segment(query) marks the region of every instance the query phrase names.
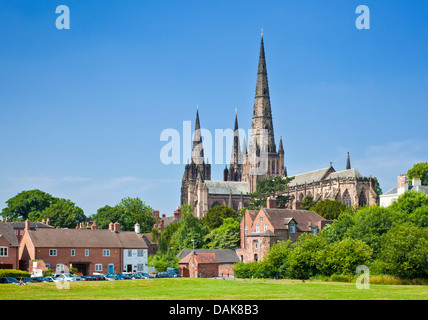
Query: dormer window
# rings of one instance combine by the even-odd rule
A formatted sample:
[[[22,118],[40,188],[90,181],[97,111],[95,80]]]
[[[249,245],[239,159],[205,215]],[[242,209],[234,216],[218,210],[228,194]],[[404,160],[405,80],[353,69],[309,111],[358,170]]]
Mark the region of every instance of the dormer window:
[[[294,223],[290,223],[289,226],[289,233],[295,233],[295,224]]]

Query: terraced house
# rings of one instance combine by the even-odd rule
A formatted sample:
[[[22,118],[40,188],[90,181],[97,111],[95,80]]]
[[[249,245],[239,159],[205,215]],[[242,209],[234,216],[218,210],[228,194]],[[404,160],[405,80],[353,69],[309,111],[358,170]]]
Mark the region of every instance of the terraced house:
[[[95,222],[89,228],[77,227],[73,229],[49,228],[31,228],[30,221],[26,220],[19,251],[20,269],[32,272],[33,265],[32,261],[39,260],[44,262],[45,268],[49,268],[56,272],[62,272],[70,268],[76,268],[84,275],[100,273],[147,271],[148,245],[139,232],[139,225],[136,225],[135,232],[127,231],[120,231],[120,223],[111,223],[108,230],[97,229]]]

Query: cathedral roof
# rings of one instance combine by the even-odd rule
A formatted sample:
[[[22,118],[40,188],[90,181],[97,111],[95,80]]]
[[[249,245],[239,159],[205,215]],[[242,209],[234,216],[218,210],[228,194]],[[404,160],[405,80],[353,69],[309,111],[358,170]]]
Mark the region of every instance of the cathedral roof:
[[[224,181],[208,181],[208,180],[204,182],[206,186],[209,194],[227,194],[240,195],[241,193],[244,195],[248,195],[250,192],[249,184],[246,182]]]
[[[289,184],[290,188],[291,187],[299,185],[303,185],[306,183],[319,182],[324,180],[333,179],[360,178],[364,177],[354,168],[350,169],[336,172],[333,167],[328,167],[330,168],[326,168],[304,173],[295,175],[293,180]]]

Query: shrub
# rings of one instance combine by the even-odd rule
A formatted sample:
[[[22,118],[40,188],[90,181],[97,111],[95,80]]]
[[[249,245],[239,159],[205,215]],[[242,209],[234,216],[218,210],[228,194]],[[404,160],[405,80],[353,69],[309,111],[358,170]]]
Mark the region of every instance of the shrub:
[[[30,273],[26,271],[17,270],[13,269],[0,269],[0,277],[11,277],[15,278],[22,277],[30,277]]]

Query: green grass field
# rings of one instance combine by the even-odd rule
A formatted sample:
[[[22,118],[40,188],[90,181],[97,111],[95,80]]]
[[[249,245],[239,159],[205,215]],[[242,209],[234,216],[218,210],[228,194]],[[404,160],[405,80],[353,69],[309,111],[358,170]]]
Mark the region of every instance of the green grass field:
[[[410,300],[428,300],[428,286],[394,285],[387,285],[371,284],[369,289],[357,289],[355,285],[351,283],[283,280],[229,280],[207,279],[177,278],[179,279],[158,279],[88,282],[76,282],[70,283],[69,289],[58,289],[55,283],[47,283],[29,284],[22,286],[11,284],[0,284],[0,300],[114,300],[211,300],[313,300],[371,300],[375,299]]]

